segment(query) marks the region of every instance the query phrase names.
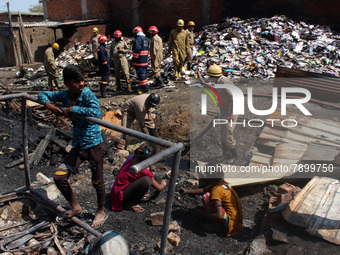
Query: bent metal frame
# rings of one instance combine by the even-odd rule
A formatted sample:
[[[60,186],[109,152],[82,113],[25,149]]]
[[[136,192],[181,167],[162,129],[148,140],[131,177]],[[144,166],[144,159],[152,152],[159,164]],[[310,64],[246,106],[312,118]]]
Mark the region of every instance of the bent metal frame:
[[[137,173],[151,165],[156,163],[165,158],[173,155],[173,160],[170,181],[168,186],[168,190],[165,210],[161,236],[161,243],[160,254],[165,254],[167,239],[168,229],[170,221],[176,183],[177,174],[179,167],[181,155],[181,151],[184,147],[182,143],[175,143],[155,137],[102,120],[98,118],[75,115],[78,118],[92,122],[110,129],[112,129],[122,133],[166,147],[166,149],[139,163],[131,167],[130,171],[133,175]],[[52,208],[58,212],[62,212],[66,211],[65,209],[48,198],[38,191],[34,189],[31,185],[28,150],[27,121],[27,110],[26,101],[29,100],[35,102],[40,103],[37,98],[26,93],[18,93],[20,94],[15,94],[0,96],[0,101],[2,101],[21,98],[22,133],[24,157],[25,187],[5,195],[8,196],[18,194],[33,194],[46,206]],[[76,217],[72,217],[71,220],[76,224],[96,236],[100,236],[103,234],[94,229],[89,225]]]

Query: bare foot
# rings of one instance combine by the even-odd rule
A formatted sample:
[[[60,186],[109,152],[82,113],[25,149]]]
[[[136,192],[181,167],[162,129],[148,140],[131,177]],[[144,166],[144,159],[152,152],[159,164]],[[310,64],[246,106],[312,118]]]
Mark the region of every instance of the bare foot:
[[[72,208],[72,209],[67,211],[64,213],[64,217],[70,218],[74,216],[78,215],[82,213],[82,209],[80,206],[76,208]]]
[[[107,218],[107,215],[103,212],[97,212],[97,213],[92,223],[91,227],[96,229],[97,228],[101,227],[103,225]]]
[[[63,213],[59,216],[57,216],[56,221],[58,222],[65,221],[73,217],[74,216],[81,214],[82,210],[80,206],[79,208],[74,208],[71,210],[69,210]]]

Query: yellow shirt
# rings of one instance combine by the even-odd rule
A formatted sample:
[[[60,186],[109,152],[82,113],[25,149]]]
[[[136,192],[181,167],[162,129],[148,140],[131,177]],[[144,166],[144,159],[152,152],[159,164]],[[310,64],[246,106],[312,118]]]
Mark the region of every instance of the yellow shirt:
[[[221,201],[223,207],[228,215],[229,220],[228,227],[229,227],[227,237],[236,235],[242,231],[243,221],[243,217],[242,208],[239,197],[232,187],[226,184],[222,185],[220,185],[216,186],[211,189],[211,195],[210,200],[217,200]]]

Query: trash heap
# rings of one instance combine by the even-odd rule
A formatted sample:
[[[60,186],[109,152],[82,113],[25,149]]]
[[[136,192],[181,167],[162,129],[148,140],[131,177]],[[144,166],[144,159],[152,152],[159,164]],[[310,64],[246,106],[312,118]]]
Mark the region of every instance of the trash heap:
[[[197,64],[194,68],[204,72],[209,64],[219,64],[223,69],[225,74],[231,78],[250,77],[266,78],[275,77],[276,66],[280,66],[319,73],[325,73],[340,77],[340,36],[332,32],[329,27],[307,24],[303,21],[299,22],[295,22],[285,16],[275,16],[270,18],[252,19],[243,20],[238,18],[228,18],[222,23],[205,26],[198,39],[196,39],[196,48]]]

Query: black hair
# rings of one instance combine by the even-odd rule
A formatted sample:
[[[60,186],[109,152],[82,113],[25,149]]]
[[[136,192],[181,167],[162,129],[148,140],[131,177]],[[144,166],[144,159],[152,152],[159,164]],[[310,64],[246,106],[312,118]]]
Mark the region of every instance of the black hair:
[[[152,156],[156,153],[156,147],[153,145],[145,143],[144,142],[141,146],[136,149],[134,153],[138,160],[140,162]]]
[[[80,66],[71,64],[67,66],[63,69],[63,77],[64,81],[69,81],[74,80],[78,82],[84,80],[84,73],[83,69]]]

